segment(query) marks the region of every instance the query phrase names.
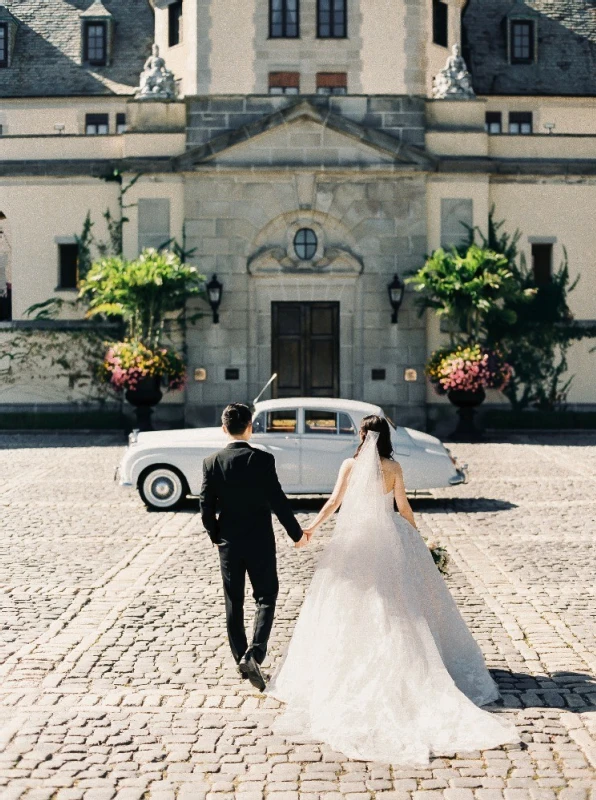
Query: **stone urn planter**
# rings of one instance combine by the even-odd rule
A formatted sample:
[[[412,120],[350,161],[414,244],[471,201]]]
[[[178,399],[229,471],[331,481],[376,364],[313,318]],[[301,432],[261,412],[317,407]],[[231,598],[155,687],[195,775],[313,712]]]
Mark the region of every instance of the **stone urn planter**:
[[[137,426],[140,431],[149,431],[153,430],[152,419],[153,409],[161,400],[163,396],[161,389],[161,377],[145,377],[140,380],[134,389],[127,389],[125,393],[125,397],[128,402],[135,407],[135,412],[137,420]]]
[[[459,419],[457,426],[450,438],[457,441],[477,441],[482,438],[482,434],[475,424],[475,417],[477,408],[484,402],[486,396],[485,389],[481,388],[474,391],[469,391],[456,389],[448,390],[447,395],[449,400],[458,410],[457,412]]]

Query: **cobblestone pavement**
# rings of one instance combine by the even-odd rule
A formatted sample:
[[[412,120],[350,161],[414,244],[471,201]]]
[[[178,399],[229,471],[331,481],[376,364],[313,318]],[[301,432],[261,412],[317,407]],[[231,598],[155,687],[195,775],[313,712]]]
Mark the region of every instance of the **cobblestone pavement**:
[[[134,800],[269,799],[274,800],[441,800],[587,800],[596,798],[596,535],[596,437],[519,437],[511,442],[453,446],[471,466],[471,484],[413,501],[423,531],[449,548],[453,564],[449,584],[501,688],[504,706],[493,709],[517,722],[523,745],[434,759],[427,769],[394,769],[390,765],[356,762],[319,745],[289,745],[269,732],[279,704],[238,681],[225,637],[217,555],[203,532],[193,504],[176,513],[147,513],[136,495],[115,489],[111,478],[123,446],[109,434],[94,434],[91,448],[82,436],[0,435],[0,797],[4,800]],[[272,668],[288,640],[316,560],[330,533],[332,522],[312,547],[298,551],[279,533],[281,596],[272,645]],[[306,522],[313,510],[301,502],[301,519]]]

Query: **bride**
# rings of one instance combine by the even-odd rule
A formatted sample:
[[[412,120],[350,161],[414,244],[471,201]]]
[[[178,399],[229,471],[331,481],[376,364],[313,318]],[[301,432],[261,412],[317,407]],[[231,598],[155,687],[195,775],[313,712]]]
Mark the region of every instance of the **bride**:
[[[316,568],[288,648],[266,692],[287,705],[274,722],[273,731],[295,741],[320,741],[351,758],[395,764],[426,765],[430,757],[494,747],[520,741],[513,725],[478,707],[498,699],[498,690],[486,668],[481,651],[466,626],[417,528],[406,495],[400,465],[393,460],[390,430],[386,419],[371,415],[362,421],[360,432],[361,443],[355,457],[343,463],[332,495],[306,533],[309,537],[341,504],[335,531]],[[394,499],[400,513],[394,514]]]

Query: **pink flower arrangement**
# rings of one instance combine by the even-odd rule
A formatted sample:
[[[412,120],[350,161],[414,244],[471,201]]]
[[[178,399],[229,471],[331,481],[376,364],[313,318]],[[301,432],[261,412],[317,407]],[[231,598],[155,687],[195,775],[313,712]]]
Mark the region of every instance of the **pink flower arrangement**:
[[[512,376],[512,369],[499,352],[481,348],[478,344],[466,347],[459,347],[455,350],[439,350],[434,353],[427,366],[427,373],[437,392],[443,394],[455,390],[473,392],[488,388],[502,390],[507,386]]]
[[[162,348],[151,350],[142,343],[134,340],[125,341],[111,344],[100,367],[100,372],[104,380],[112,384],[117,391],[133,390],[137,388],[140,381],[146,378],[158,378],[163,380],[168,390],[175,391],[183,389],[186,382],[186,370],[183,360],[175,351]]]

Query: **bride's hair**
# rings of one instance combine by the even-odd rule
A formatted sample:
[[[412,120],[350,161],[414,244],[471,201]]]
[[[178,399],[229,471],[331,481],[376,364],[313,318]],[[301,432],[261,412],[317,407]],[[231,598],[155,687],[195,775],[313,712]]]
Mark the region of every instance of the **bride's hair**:
[[[368,431],[378,432],[377,446],[378,452],[381,458],[391,459],[393,455],[393,451],[390,428],[386,419],[375,415],[371,415],[363,418],[360,427],[360,432],[361,442],[355,455],[357,457],[364,443]]]

